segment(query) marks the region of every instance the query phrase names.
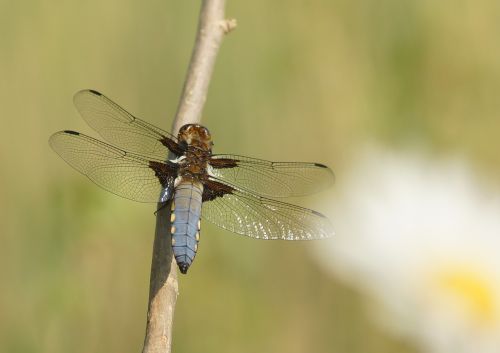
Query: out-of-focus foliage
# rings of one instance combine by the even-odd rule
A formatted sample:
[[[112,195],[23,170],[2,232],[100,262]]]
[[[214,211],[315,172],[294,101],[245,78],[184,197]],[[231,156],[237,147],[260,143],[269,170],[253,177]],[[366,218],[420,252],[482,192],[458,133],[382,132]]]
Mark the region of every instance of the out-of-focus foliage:
[[[0,186],[0,279],[0,352],[138,352],[142,344],[147,304],[151,249],[154,226],[154,205],[137,204],[104,192],[67,166],[48,148],[47,139],[52,132],[66,128],[91,133],[72,105],[72,94],[82,88],[98,89],[140,117],[168,129],[174,115],[194,37],[199,7],[199,1],[3,1],[0,5]],[[238,19],[239,26],[222,44],[203,119],[215,138],[215,151],[238,153],[267,159],[316,161],[331,165],[338,175],[336,190],[342,189],[342,172],[355,150],[366,140],[376,140],[394,147],[417,144],[434,154],[461,154],[473,161],[477,170],[493,179],[500,177],[500,107],[498,98],[500,91],[500,2],[492,0],[438,1],[328,1],[228,1],[227,15]],[[336,281],[312,260],[311,244],[255,241],[236,236],[203,222],[199,254],[189,274],[180,278],[180,294],[175,315],[174,352],[399,352],[416,352],[409,344],[388,336],[366,314],[364,296]],[[334,199],[336,191],[329,191],[322,196]]]

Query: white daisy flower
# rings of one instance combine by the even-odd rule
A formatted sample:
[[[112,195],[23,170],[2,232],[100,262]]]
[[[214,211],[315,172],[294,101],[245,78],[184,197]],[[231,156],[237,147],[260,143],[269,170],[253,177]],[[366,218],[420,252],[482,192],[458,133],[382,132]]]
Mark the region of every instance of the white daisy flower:
[[[331,208],[331,213],[335,214],[337,234],[331,243],[317,245],[325,266],[337,276],[360,288],[374,299],[377,317],[390,330],[416,340],[427,353],[500,353],[500,192],[473,174],[466,164],[458,160],[430,160],[425,156],[414,153],[394,153],[372,149],[357,160],[352,170],[339,180],[337,187],[342,187],[341,196]]]

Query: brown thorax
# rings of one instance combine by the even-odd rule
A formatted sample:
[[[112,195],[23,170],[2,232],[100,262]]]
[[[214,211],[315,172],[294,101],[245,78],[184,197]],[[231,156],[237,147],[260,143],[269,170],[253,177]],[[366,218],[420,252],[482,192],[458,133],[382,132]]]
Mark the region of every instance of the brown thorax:
[[[178,135],[178,143],[187,145],[187,149],[184,155],[185,158],[180,162],[180,174],[184,177],[197,177],[203,179],[206,177],[208,160],[211,154],[211,150],[213,143],[211,139],[211,135],[208,129],[198,124],[186,124],[180,128]]]

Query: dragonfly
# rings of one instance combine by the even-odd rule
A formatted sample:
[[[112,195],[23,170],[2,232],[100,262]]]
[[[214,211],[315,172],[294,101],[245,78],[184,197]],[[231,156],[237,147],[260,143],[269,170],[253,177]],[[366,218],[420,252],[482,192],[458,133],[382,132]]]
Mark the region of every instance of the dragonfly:
[[[281,201],[285,197],[302,196],[320,191],[333,184],[334,176],[332,170],[323,164],[303,162],[275,162],[238,155],[212,153],[213,141],[208,128],[198,124],[187,124],[181,127],[176,136],[134,116],[104,95],[94,90],[81,90],[74,95],[74,104],[83,118],[107,143],[75,131],[67,130],[55,132],[48,141],[53,150],[72,167],[106,190],[125,198],[141,202],[155,202],[165,206],[171,201],[170,232],[173,253],[181,273],[186,274],[196,255],[200,238],[201,217],[230,232],[258,239],[308,240],[327,238],[334,234],[330,220],[319,212]]]

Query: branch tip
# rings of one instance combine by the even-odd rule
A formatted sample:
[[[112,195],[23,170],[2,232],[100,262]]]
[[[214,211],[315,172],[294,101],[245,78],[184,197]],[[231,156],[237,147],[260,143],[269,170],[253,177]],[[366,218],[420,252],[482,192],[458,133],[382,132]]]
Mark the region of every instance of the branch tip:
[[[232,19],[226,19],[222,21],[221,22],[221,27],[223,28],[224,34],[227,34],[234,30],[237,26],[237,20],[234,18],[230,18]]]

